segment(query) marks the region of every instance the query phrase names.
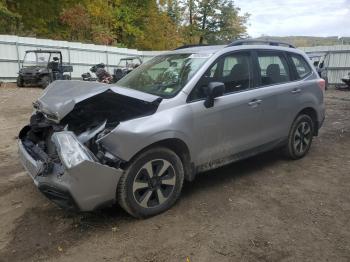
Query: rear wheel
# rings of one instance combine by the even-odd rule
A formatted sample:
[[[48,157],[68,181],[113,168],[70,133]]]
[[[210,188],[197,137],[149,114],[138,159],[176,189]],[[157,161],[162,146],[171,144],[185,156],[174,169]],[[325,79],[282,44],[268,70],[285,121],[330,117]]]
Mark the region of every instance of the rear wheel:
[[[171,207],[176,201],[181,193],[184,177],[183,165],[179,157],[172,151],[166,148],[159,147],[144,152],[140,154],[126,170],[119,182],[117,195],[119,204],[131,215],[139,218],[152,216],[163,212]]]
[[[310,116],[305,114],[300,114],[295,120],[291,128],[288,139],[288,144],[286,145],[285,152],[288,158],[295,159],[299,159],[305,156],[308,152],[311,146],[314,132],[314,125],[313,121]]]

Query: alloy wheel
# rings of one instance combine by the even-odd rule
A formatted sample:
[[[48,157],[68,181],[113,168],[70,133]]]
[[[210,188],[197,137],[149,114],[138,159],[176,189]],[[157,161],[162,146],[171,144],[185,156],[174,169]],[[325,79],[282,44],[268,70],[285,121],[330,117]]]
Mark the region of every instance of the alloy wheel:
[[[133,190],[133,195],[137,203],[144,208],[153,208],[158,206],[162,204],[167,201],[172,194],[174,190],[176,182],[176,177],[175,170],[172,164],[168,161],[164,159],[157,159],[146,162],[138,172],[134,178],[132,192]]]
[[[308,148],[311,142],[312,138],[312,133],[311,131],[312,129],[309,122],[304,121],[299,123],[294,134],[293,146],[296,153],[302,155]]]

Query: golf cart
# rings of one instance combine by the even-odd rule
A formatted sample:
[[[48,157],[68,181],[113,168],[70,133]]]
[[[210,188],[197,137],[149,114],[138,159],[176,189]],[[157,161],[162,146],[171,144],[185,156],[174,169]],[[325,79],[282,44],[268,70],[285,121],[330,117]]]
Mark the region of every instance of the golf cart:
[[[56,80],[70,80],[71,78],[70,74],[63,74],[65,73],[69,73],[73,71],[72,66],[66,66],[62,64],[62,55],[61,51],[49,50],[30,50],[25,52],[25,54],[22,65],[21,69],[19,71],[17,79],[17,86],[22,87],[28,84],[34,85],[38,85],[45,88],[52,82]]]
[[[138,56],[134,56],[132,57],[121,58],[118,64],[116,69],[114,69],[114,80],[117,81],[119,80],[136,68],[143,63],[140,57]]]

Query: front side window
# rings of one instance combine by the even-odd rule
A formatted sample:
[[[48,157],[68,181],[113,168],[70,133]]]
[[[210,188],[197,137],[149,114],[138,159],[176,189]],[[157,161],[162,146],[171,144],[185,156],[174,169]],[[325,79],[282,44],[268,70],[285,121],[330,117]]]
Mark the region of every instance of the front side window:
[[[302,79],[303,78],[312,72],[310,67],[303,57],[299,55],[293,54],[291,54],[292,61],[296,69],[298,79]]]
[[[260,77],[261,77],[260,81],[262,86],[283,83],[290,81],[290,75],[288,65],[284,56],[281,54],[258,52],[258,61],[260,69]]]
[[[125,87],[160,96],[164,98],[170,98],[177,94],[187,83],[197,71],[211,55],[193,54],[170,54],[166,55],[160,55],[148,61],[140,66],[117,82],[118,86]]]
[[[201,78],[189,96],[189,100],[193,101],[194,100],[205,99],[207,92],[206,92],[209,82],[221,82],[225,84],[225,94],[227,94],[242,91],[248,89],[252,86],[252,73],[250,59],[250,53],[236,53],[230,54],[221,58],[214,63],[206,72]]]

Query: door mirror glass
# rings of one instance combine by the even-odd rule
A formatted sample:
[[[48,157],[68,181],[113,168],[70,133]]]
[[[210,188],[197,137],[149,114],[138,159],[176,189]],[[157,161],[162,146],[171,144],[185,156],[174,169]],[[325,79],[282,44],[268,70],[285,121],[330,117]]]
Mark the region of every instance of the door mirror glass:
[[[208,108],[213,107],[214,103],[214,99],[221,96],[225,93],[225,87],[224,83],[220,82],[211,82],[208,84],[207,95],[206,99],[204,103],[204,104],[206,108]]]

